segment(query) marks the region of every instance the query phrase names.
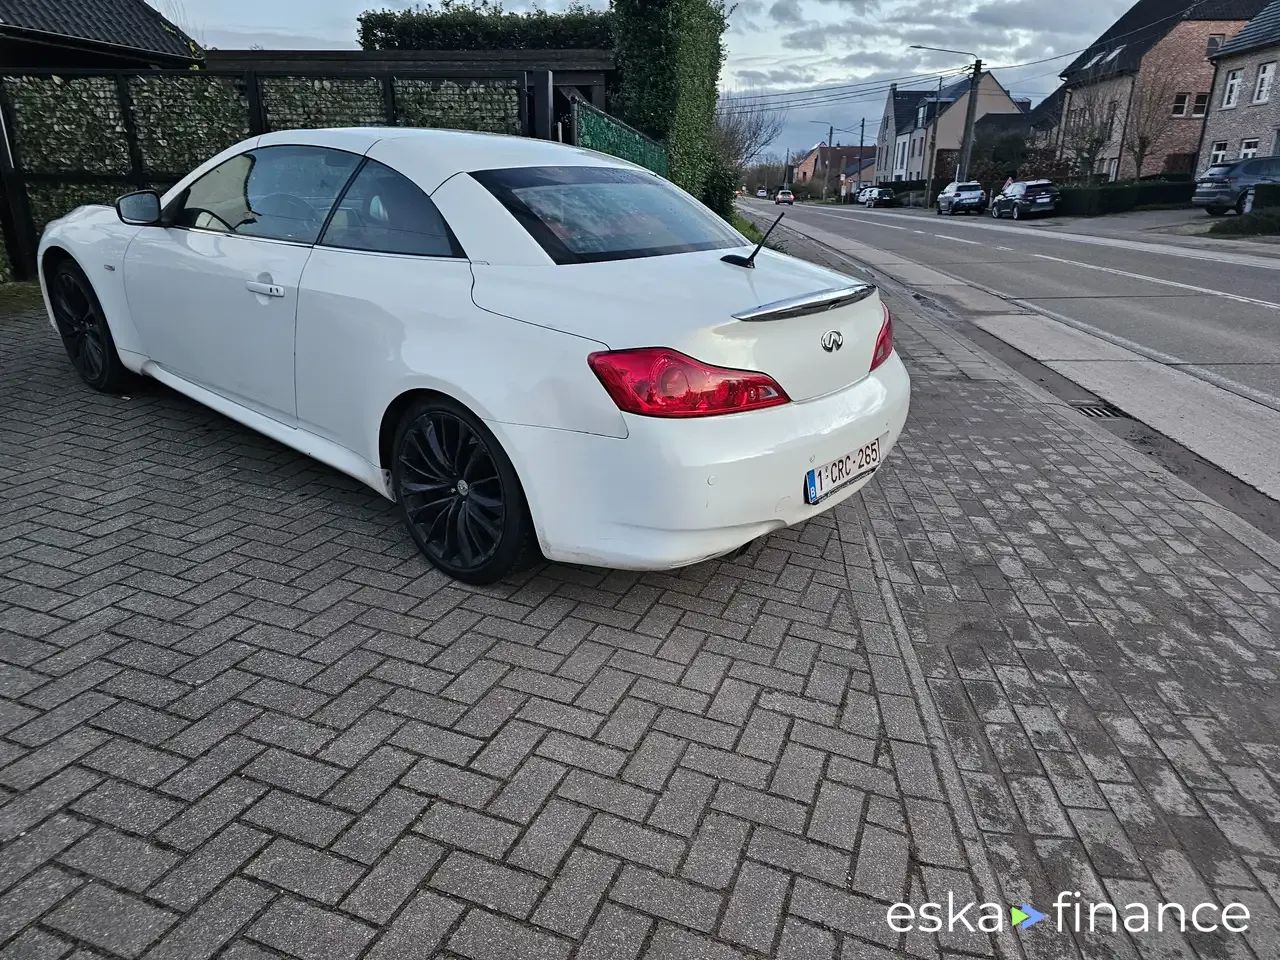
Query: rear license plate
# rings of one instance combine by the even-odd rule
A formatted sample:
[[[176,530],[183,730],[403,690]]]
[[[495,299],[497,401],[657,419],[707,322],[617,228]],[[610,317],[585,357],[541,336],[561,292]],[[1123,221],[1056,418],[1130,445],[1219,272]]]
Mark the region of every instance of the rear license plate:
[[[1045,196],[1036,198],[1036,203],[1046,203],[1050,201],[1050,197]]]
[[[808,471],[805,477],[805,499],[808,504],[817,504],[845,486],[871,473],[881,464],[881,437],[848,454]]]

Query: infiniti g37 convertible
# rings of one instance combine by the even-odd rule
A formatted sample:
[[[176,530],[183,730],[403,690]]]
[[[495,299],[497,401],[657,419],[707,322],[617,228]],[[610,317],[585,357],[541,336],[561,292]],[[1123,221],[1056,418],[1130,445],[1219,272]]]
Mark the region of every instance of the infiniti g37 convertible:
[[[864,485],[895,444],[907,414],[910,381],[893,347],[891,319],[873,286],[752,244],[681,190],[644,169],[601,154],[533,139],[446,131],[363,128],[272,133],[242,142],[205,162],[162,196],[148,190],[122,196],[115,208],[83,207],[48,226],[39,249],[45,305],[78,373],[94,389],[119,392],[137,374],[147,375],[242,423],[347,473],[394,500],[415,543],[438,569],[467,582],[491,582],[539,551],[550,559],[638,569],[672,568],[728,553],[772,530],[812,518]]]

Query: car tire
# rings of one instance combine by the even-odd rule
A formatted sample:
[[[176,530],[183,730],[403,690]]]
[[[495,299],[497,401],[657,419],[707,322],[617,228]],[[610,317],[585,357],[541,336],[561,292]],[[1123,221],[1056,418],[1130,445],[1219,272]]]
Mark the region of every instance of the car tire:
[[[55,323],[71,363],[84,382],[95,390],[106,393],[121,393],[135,381],[135,376],[122,363],[102,307],[85,273],[73,259],[66,256],[53,265],[46,281]]]
[[[989,210],[990,214],[993,219],[1002,219],[999,211],[998,205],[992,204]]]
[[[433,566],[455,579],[472,584],[491,584],[537,559],[537,546],[530,510],[515,468],[489,428],[468,409],[447,397],[433,396],[414,402],[399,420],[393,443],[392,485],[401,519],[424,556]]]
[[[1235,212],[1239,215],[1243,215],[1245,206],[1246,194],[1242,193],[1234,206]]]
[[[942,209],[940,204],[938,204],[935,209],[936,211],[936,215],[941,216],[942,214]]]
[[[1016,202],[1012,207],[1012,219],[1016,221],[1023,219],[1020,209]]]

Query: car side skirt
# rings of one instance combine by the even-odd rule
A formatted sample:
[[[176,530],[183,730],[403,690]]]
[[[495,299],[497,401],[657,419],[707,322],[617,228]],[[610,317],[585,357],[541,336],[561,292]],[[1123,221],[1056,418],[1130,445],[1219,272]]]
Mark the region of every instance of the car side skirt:
[[[293,427],[274,420],[174,374],[149,359],[142,366],[140,371],[195,401],[214,410],[247,427],[327,465],[365,484],[387,499],[394,500],[389,479],[379,466],[372,464],[349,449],[301,428]]]

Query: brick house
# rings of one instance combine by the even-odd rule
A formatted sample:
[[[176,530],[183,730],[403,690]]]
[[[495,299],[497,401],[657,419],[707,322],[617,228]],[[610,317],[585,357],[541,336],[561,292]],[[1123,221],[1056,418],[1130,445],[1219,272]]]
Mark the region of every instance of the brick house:
[[[824,144],[818,144],[795,162],[792,185],[821,189],[825,178],[829,192],[834,192],[839,190],[839,177],[848,165],[856,161],[874,156],[875,148],[871,146],[840,146],[829,147]]]
[[[1266,4],[1266,0],[1208,0],[1189,8],[1184,0],[1139,0],[1061,73],[1065,89],[1062,117],[1056,132],[1056,144],[1069,157],[1092,130],[1104,141],[1092,171],[1113,180],[1163,173],[1190,173],[1194,168],[1215,71],[1208,56],[1240,31]],[[1141,170],[1136,169],[1134,145],[1148,140]]]
[[[1280,0],[1275,0],[1213,54],[1215,75],[1197,168],[1201,173],[1213,162],[1256,156],[1280,155],[1280,65]]]

